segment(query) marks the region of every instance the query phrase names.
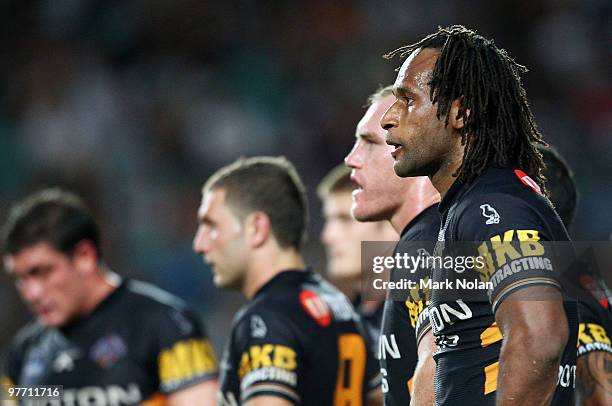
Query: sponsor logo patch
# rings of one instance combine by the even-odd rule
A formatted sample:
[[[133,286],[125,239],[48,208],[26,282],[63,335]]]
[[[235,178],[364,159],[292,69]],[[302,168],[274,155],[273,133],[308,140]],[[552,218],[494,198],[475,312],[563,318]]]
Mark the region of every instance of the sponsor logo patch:
[[[542,194],[541,189],[537,183],[532,179],[524,172],[518,169],[517,168],[514,172],[521,182],[539,194]]]
[[[300,294],[300,302],[305,311],[322,327],[326,327],[330,325],[332,320],[331,310],[325,301],[321,299],[319,295],[312,291],[304,289]]]

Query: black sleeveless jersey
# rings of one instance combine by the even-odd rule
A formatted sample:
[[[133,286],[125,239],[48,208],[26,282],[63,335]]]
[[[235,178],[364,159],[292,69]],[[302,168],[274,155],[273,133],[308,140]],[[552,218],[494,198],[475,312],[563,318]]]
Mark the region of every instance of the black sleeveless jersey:
[[[410,394],[412,387],[412,378],[418,360],[417,351],[417,333],[420,337],[431,328],[427,314],[428,299],[421,293],[410,292],[409,296],[403,301],[394,300],[390,296],[385,302],[378,354],[381,367],[382,387],[386,406],[399,405],[408,405],[410,401]],[[437,238],[440,222],[437,203],[424,210],[408,224],[402,232],[396,252],[407,250],[409,255],[416,255],[417,245],[425,245],[429,253],[433,252],[433,246]],[[396,269],[390,279],[398,280]],[[412,276],[411,280],[417,280],[420,276]],[[410,242],[419,242],[411,245]]]
[[[429,314],[436,343],[439,349],[433,354],[437,364],[435,381],[436,403],[443,405],[494,405],[497,386],[500,350],[503,338],[495,319],[495,313],[504,299],[521,288],[538,285],[553,286],[564,291],[556,266],[560,261],[548,241],[568,241],[569,237],[561,221],[548,200],[540,194],[537,184],[522,171],[509,168],[489,167],[467,187],[456,180],[440,204],[442,226],[434,254],[446,259],[449,254],[455,262],[451,267],[434,266],[433,284]],[[576,347],[578,328],[576,301],[565,298],[564,304],[570,335],[561,361],[557,386],[552,405],[571,404],[575,385]],[[460,250],[465,250],[462,261],[469,257],[482,259],[482,264],[467,270],[465,266],[457,267]],[[457,242],[470,242],[467,248]]]
[[[295,404],[352,406],[364,404],[367,393],[381,384],[376,361],[370,347],[366,332],[348,299],[333,286],[311,271],[289,270],[280,273],[262,287],[248,303],[235,316],[230,339],[226,346],[220,366],[220,405],[231,406],[242,404],[254,397],[261,395],[269,395],[281,397]]]
[[[152,285],[132,280],[126,280],[104,300],[97,307],[89,316],[60,329],[46,328],[37,322],[28,325],[18,333],[9,351],[3,382],[18,385],[63,385],[63,400],[60,405],[72,406],[91,405],[138,405],[149,400],[163,405],[165,396],[195,383],[217,377],[217,366],[213,349],[197,316],[178,298]],[[41,401],[24,401],[23,405],[58,405],[57,400]]]

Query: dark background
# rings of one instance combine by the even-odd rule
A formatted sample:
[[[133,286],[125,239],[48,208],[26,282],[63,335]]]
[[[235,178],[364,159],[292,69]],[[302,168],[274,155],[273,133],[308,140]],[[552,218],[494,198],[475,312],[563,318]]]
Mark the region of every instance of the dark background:
[[[531,71],[523,78],[536,118],[549,143],[556,145],[574,168],[582,196],[574,234],[578,240],[607,240],[612,230],[611,202],[612,88],[610,69],[612,58],[612,2],[605,0],[434,1],[298,1],[108,0],[51,0],[43,1],[0,1],[0,191],[0,218],[4,221],[10,203],[43,186],[62,185],[81,193],[100,219],[108,262],[119,273],[153,281],[199,307],[219,351],[229,329],[229,321],[240,301],[239,295],[215,291],[209,270],[191,250],[202,183],[215,169],[243,155],[283,154],[296,164],[308,187],[312,216],[307,257],[321,271],[324,259],[318,238],[321,227],[320,205],[313,193],[320,178],[349,152],[366,97],[380,85],[392,84],[399,61],[383,61],[381,54],[422,37],[442,25],[461,23],[491,38]],[[13,334],[29,317],[6,276],[0,276],[0,348],[6,345]]]

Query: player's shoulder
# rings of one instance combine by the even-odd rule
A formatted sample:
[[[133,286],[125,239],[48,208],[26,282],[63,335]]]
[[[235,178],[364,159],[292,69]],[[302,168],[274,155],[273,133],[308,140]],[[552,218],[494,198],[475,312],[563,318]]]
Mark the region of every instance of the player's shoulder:
[[[347,321],[352,320],[356,317],[355,312],[348,298],[336,288],[319,275],[310,271],[298,271],[284,272],[278,275],[272,285],[259,294],[238,312],[234,320],[234,328],[239,329],[245,328],[250,329],[258,324],[260,320],[268,321],[289,330],[293,325],[300,330],[309,325],[329,326],[333,321]]]
[[[498,229],[530,228],[547,231],[551,239],[568,240],[567,234],[560,219],[549,201],[542,193],[538,185],[522,170],[509,167],[490,167],[482,175],[475,179],[457,203],[454,209],[454,216],[459,229],[467,230],[471,234],[479,235],[477,231],[486,232],[494,231]]]
[[[159,310],[173,309],[176,310],[183,310],[188,307],[185,301],[171,293],[155,285],[150,283],[132,279],[129,279],[124,282],[124,288],[125,294],[124,300],[134,306],[134,310],[141,309],[149,312]]]
[[[298,298],[302,281],[306,279],[305,272],[299,271],[287,271],[277,275],[237,312],[233,322],[234,328],[239,328],[245,325],[256,324],[255,320],[259,318],[280,323],[289,323],[298,310]]]
[[[585,274],[580,277],[579,282],[582,294],[577,302],[579,308],[580,322],[583,323],[597,322],[601,321],[601,325],[607,325],[610,330],[612,330],[612,297],[608,295],[609,289],[602,277],[594,275],[587,275]]]
[[[10,345],[10,350],[16,352],[21,352],[29,347],[33,344],[41,340],[50,330],[44,327],[42,324],[35,320],[30,322],[17,331]]]
[[[543,209],[552,209],[548,200],[542,193],[541,189],[535,181],[521,169],[510,167],[497,167],[493,166],[486,169],[481,175],[477,177],[469,187],[459,204],[466,205],[471,205],[476,202],[487,199],[498,204],[507,205],[516,205],[521,202],[525,205],[531,205]]]
[[[437,203],[427,208],[417,215],[409,224],[405,226],[400,236],[400,242],[423,241],[436,241],[440,225],[440,217],[438,207],[438,203]]]

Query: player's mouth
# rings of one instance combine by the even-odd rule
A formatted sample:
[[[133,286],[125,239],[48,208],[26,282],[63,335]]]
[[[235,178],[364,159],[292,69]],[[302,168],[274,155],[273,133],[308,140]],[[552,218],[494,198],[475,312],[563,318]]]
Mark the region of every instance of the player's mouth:
[[[40,317],[44,317],[47,316],[53,312],[53,306],[46,304],[48,305],[34,305],[32,309],[35,314]]]
[[[401,143],[395,142],[388,134],[386,137],[386,143],[394,148],[391,154],[394,159],[397,160],[400,154],[403,150],[403,146]]]
[[[357,177],[355,173],[355,170],[353,170],[350,177],[351,180],[356,186],[352,193],[352,197],[355,198],[356,196],[357,195],[363,191],[363,186],[361,182]]]

